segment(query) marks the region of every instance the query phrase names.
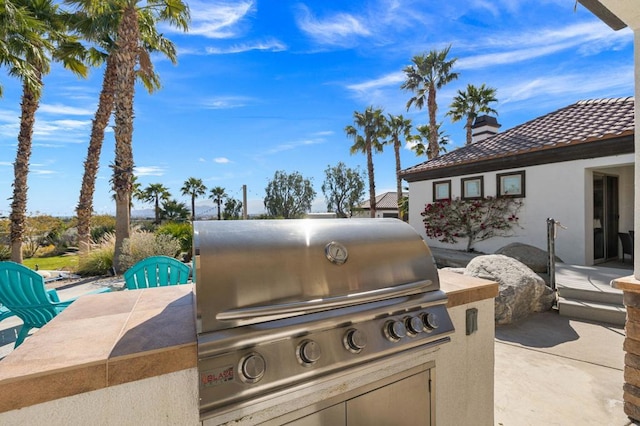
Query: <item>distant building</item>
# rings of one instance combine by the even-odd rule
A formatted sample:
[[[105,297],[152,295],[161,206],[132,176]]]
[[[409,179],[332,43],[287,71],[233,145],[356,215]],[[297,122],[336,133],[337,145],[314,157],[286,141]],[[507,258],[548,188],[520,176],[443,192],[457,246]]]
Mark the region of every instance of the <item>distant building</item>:
[[[376,196],[376,218],[399,218],[399,211],[397,203],[397,192],[387,192]],[[352,217],[357,218],[370,218],[370,200],[367,200],[357,207],[353,212]],[[403,196],[408,196],[408,193],[403,193]]]

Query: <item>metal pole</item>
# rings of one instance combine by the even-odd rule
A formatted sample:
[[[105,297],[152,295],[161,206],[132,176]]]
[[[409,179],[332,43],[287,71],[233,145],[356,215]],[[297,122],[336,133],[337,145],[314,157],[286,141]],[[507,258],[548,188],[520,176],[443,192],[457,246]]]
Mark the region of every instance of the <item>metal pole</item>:
[[[247,186],[245,185],[244,184],[242,188],[243,192],[243,220],[247,220]]]
[[[554,292],[556,291],[555,268],[555,237],[556,223],[553,218],[547,218],[547,232],[548,254],[548,265],[549,283],[551,288]]]

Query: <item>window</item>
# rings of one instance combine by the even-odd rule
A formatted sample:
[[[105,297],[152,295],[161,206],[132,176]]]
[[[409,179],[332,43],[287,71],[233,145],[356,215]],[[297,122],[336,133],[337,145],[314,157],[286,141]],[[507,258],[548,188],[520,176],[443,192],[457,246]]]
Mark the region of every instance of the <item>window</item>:
[[[447,200],[451,199],[451,180],[447,180],[445,181],[439,181],[433,182],[433,201]]]
[[[479,199],[484,197],[483,176],[476,176],[478,177],[464,178],[461,179],[461,187],[462,199]]]
[[[511,197],[516,198],[525,196],[525,171],[497,174],[497,197]]]

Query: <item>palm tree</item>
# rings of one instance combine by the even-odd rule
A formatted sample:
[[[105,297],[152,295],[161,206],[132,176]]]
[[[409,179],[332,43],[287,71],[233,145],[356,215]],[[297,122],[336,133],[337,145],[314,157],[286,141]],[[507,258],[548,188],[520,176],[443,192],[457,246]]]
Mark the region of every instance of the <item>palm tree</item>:
[[[479,113],[489,114],[493,113],[497,115],[497,111],[489,106],[489,103],[496,102],[496,88],[486,87],[484,83],[478,88],[469,83],[465,92],[458,90],[457,94],[454,98],[450,106],[450,111],[446,114],[451,116],[452,122],[457,122],[466,117],[466,145],[472,144],[472,126],[475,119]]]
[[[25,81],[37,91],[39,90],[41,85],[34,68],[26,59],[24,53],[46,41],[42,40],[41,35],[44,31],[45,27],[44,23],[34,18],[26,8],[17,6],[14,1],[2,0],[0,4],[0,65],[8,68],[11,75]],[[0,84],[0,98],[4,92]]]
[[[411,148],[417,156],[421,156],[426,155],[428,159],[436,156],[430,155],[429,151],[430,147],[429,144],[431,132],[431,127],[428,125],[420,125],[415,127],[419,134],[412,135],[410,139],[414,143]],[[439,153],[447,152],[445,147],[449,142],[449,136],[444,133],[444,130],[440,130],[442,123],[436,124],[436,130],[438,141]],[[427,142],[426,146],[423,141]]]
[[[219,187],[215,187],[210,190],[210,198],[214,200],[214,201],[217,205],[217,212],[218,210],[217,219],[221,221],[221,204],[224,197],[227,197],[227,193],[226,195],[224,188],[217,186]]]
[[[129,198],[129,216],[131,216],[131,211],[133,207],[133,199],[140,201],[145,201],[146,197],[141,187],[141,183],[137,181],[137,176],[132,175],[132,191]],[[115,203],[116,195],[117,194],[113,193],[112,198]]]
[[[403,137],[405,141],[411,141],[411,131],[412,125],[410,119],[406,119],[401,115],[396,116],[389,114],[387,119],[389,128],[390,142],[393,144],[395,157],[396,175],[397,202],[398,206],[402,206],[403,196],[400,173],[401,169],[400,148],[402,147],[402,142],[400,138]]]
[[[90,222],[93,209],[93,198],[104,134],[114,107],[116,74],[115,60],[112,54],[115,48],[116,33],[121,16],[121,10],[108,7],[107,3],[83,0],[65,0],[65,3],[76,7],[76,11],[66,17],[72,28],[93,46],[89,51],[92,65],[97,66],[105,63],[103,81],[97,109],[93,121],[78,204],[76,208],[78,219],[78,237],[80,252],[85,253],[89,250],[90,236]],[[174,44],[157,33],[155,26],[142,25],[141,38],[142,47],[146,54],[157,51],[161,52],[175,64],[177,55]],[[138,76],[150,94],[161,87],[150,61],[142,59]],[[140,15],[139,20],[146,20],[145,15]]]
[[[15,61],[11,68],[10,73],[19,77],[26,77],[32,70],[36,83],[30,78],[22,78],[23,91],[22,96],[20,126],[16,159],[14,163],[14,179],[10,218],[11,260],[22,264],[22,243],[25,226],[27,201],[27,179],[29,171],[35,115],[39,106],[42,84],[42,77],[49,72],[51,60],[61,61],[66,68],[83,77],[87,75],[87,68],[80,59],[84,54],[84,49],[75,39],[66,33],[66,27],[60,14],[58,6],[51,0],[32,1],[28,0],[16,0],[12,3],[28,12],[31,16],[41,22],[42,26],[37,31],[39,38],[33,37],[32,42],[27,45],[11,46],[10,52],[22,58],[21,64],[28,64],[29,73],[24,74]]]
[[[407,102],[407,111],[414,104],[418,109],[422,109],[426,101],[428,109],[429,125],[431,128],[428,153],[429,159],[437,157],[439,153],[437,125],[437,104],[436,95],[437,91],[450,82],[458,78],[458,74],[451,71],[456,59],[447,60],[447,56],[450,50],[451,46],[449,46],[441,51],[433,50],[426,54],[414,56],[412,62],[415,64],[405,67],[403,71],[406,75],[406,80],[401,86],[402,89],[409,90],[416,94]]]
[[[170,193],[166,187],[159,183],[154,184],[150,184],[145,188],[143,189],[142,194],[144,201],[149,202],[153,202],[155,210],[155,224],[160,224],[160,201],[167,201],[170,197]]]
[[[179,202],[174,199],[163,201],[162,206],[162,210],[161,214],[162,218],[167,220],[174,221],[186,221],[189,213],[187,207],[183,202]]]
[[[141,26],[155,26],[158,22],[165,21],[186,31],[188,27],[189,15],[188,7],[182,0],[115,0],[109,3],[119,8],[121,15],[118,27],[113,55],[116,69],[115,94],[115,124],[114,128],[115,144],[115,159],[112,165],[113,173],[112,183],[116,194],[116,236],[114,258],[114,268],[117,273],[120,268],[119,260],[125,239],[129,238],[129,197],[132,190],[131,178],[134,166],[132,148],[133,123],[134,111],[133,107],[136,72],[136,64],[150,64],[148,52],[140,48]]]
[[[384,143],[379,140],[385,138],[388,134],[389,130],[382,109],[374,109],[370,105],[363,113],[354,111],[354,122],[355,126],[349,125],[345,127],[346,135],[354,139],[354,143],[350,149],[350,154],[361,153],[365,153],[367,157],[367,165],[369,185],[370,205],[370,215],[373,219],[376,214],[376,201],[374,171],[372,152],[382,152]],[[359,134],[356,127],[362,129],[363,134]]]
[[[191,217],[192,221],[196,221],[195,208],[195,200],[197,197],[205,195],[207,189],[202,180],[196,178],[190,177],[185,181],[183,186],[181,189],[182,195],[190,195],[191,199],[191,210],[192,214]]]

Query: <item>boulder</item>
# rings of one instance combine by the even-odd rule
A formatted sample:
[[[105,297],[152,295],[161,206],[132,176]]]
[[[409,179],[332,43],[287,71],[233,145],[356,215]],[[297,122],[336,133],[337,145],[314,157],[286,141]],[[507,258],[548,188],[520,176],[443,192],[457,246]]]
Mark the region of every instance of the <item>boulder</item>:
[[[466,267],[464,274],[467,275],[491,280],[499,283],[499,293],[495,300],[495,324],[509,324],[527,317],[530,313],[546,311],[551,308],[555,298],[554,292],[545,284],[544,280],[527,266],[518,260],[504,255],[486,255],[473,258]]]
[[[536,273],[547,273],[548,252],[527,244],[515,242],[503,247],[496,251],[495,254],[501,254],[515,259],[523,263]],[[556,257],[557,262],[561,260]]]

